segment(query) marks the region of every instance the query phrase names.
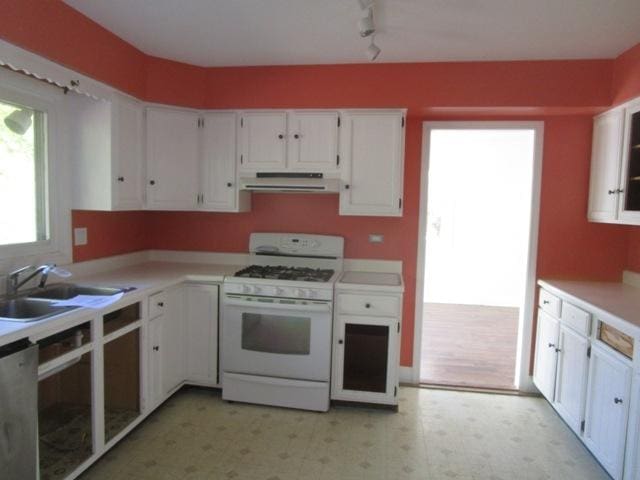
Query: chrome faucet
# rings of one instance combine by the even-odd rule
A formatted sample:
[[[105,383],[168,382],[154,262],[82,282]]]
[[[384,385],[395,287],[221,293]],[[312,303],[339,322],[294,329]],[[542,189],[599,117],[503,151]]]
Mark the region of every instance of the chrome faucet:
[[[6,287],[6,296],[11,297],[15,296],[20,288],[25,284],[38,275],[41,275],[40,281],[38,285],[39,288],[43,288],[46,284],[49,273],[57,266],[54,264],[45,264],[38,267],[31,265],[26,266],[12,272],[7,276]],[[20,281],[19,280],[21,274],[30,270],[34,270],[32,273]]]

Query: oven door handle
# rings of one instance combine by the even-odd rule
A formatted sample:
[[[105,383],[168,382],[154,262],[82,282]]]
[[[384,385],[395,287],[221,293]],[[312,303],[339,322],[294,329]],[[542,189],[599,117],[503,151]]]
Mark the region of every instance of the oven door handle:
[[[224,304],[228,306],[259,308],[272,310],[289,311],[312,312],[330,312],[331,308],[329,303],[307,304],[288,304],[264,302],[252,301],[247,301],[235,298],[230,298],[228,297],[224,299]]]

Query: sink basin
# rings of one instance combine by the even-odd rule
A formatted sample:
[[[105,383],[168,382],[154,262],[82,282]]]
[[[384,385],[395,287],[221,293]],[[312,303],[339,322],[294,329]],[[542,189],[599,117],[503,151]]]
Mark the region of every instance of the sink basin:
[[[4,321],[27,322],[40,320],[51,316],[60,314],[74,309],[77,307],[63,306],[55,306],[51,301],[26,298],[19,298],[10,300],[0,301],[0,321]]]
[[[104,287],[86,286],[69,283],[61,283],[59,284],[54,284],[39,290],[29,293],[29,298],[37,298],[57,300],[64,300],[72,298],[78,295],[114,295],[126,290],[121,288]]]

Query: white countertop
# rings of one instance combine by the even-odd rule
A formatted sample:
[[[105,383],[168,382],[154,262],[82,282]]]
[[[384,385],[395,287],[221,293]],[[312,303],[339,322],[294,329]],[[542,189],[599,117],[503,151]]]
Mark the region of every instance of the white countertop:
[[[402,277],[399,273],[359,271],[345,271],[341,276],[336,284],[336,288],[347,289],[358,289],[383,291],[392,292],[404,292],[404,285]]]
[[[0,346],[19,339],[39,334],[39,333],[64,327],[65,323],[71,323],[78,319],[99,315],[104,311],[116,309],[132,301],[137,301],[149,294],[177,284],[190,281],[204,283],[208,282],[215,283],[222,282],[225,275],[231,275],[243,267],[238,265],[199,264],[189,263],[148,262],[109,271],[87,275],[76,275],[67,281],[85,285],[125,287],[137,287],[133,291],[125,293],[120,301],[102,309],[93,310],[85,308],[79,308],[72,311],[33,322],[20,322],[0,321]]]
[[[565,294],[571,297],[571,302],[582,308],[590,310],[603,317],[612,316],[629,324],[640,332],[640,289],[625,283],[613,282],[574,281],[545,279],[537,281],[539,285],[552,293],[559,295]]]

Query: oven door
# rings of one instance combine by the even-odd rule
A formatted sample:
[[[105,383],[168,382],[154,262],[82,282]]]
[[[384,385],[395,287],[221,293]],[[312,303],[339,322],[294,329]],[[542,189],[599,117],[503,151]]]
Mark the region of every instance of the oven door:
[[[223,304],[222,339],[222,370],[227,372],[306,380],[329,381],[330,373],[331,328],[332,323],[331,306],[330,302],[309,302],[296,300],[226,294]]]

